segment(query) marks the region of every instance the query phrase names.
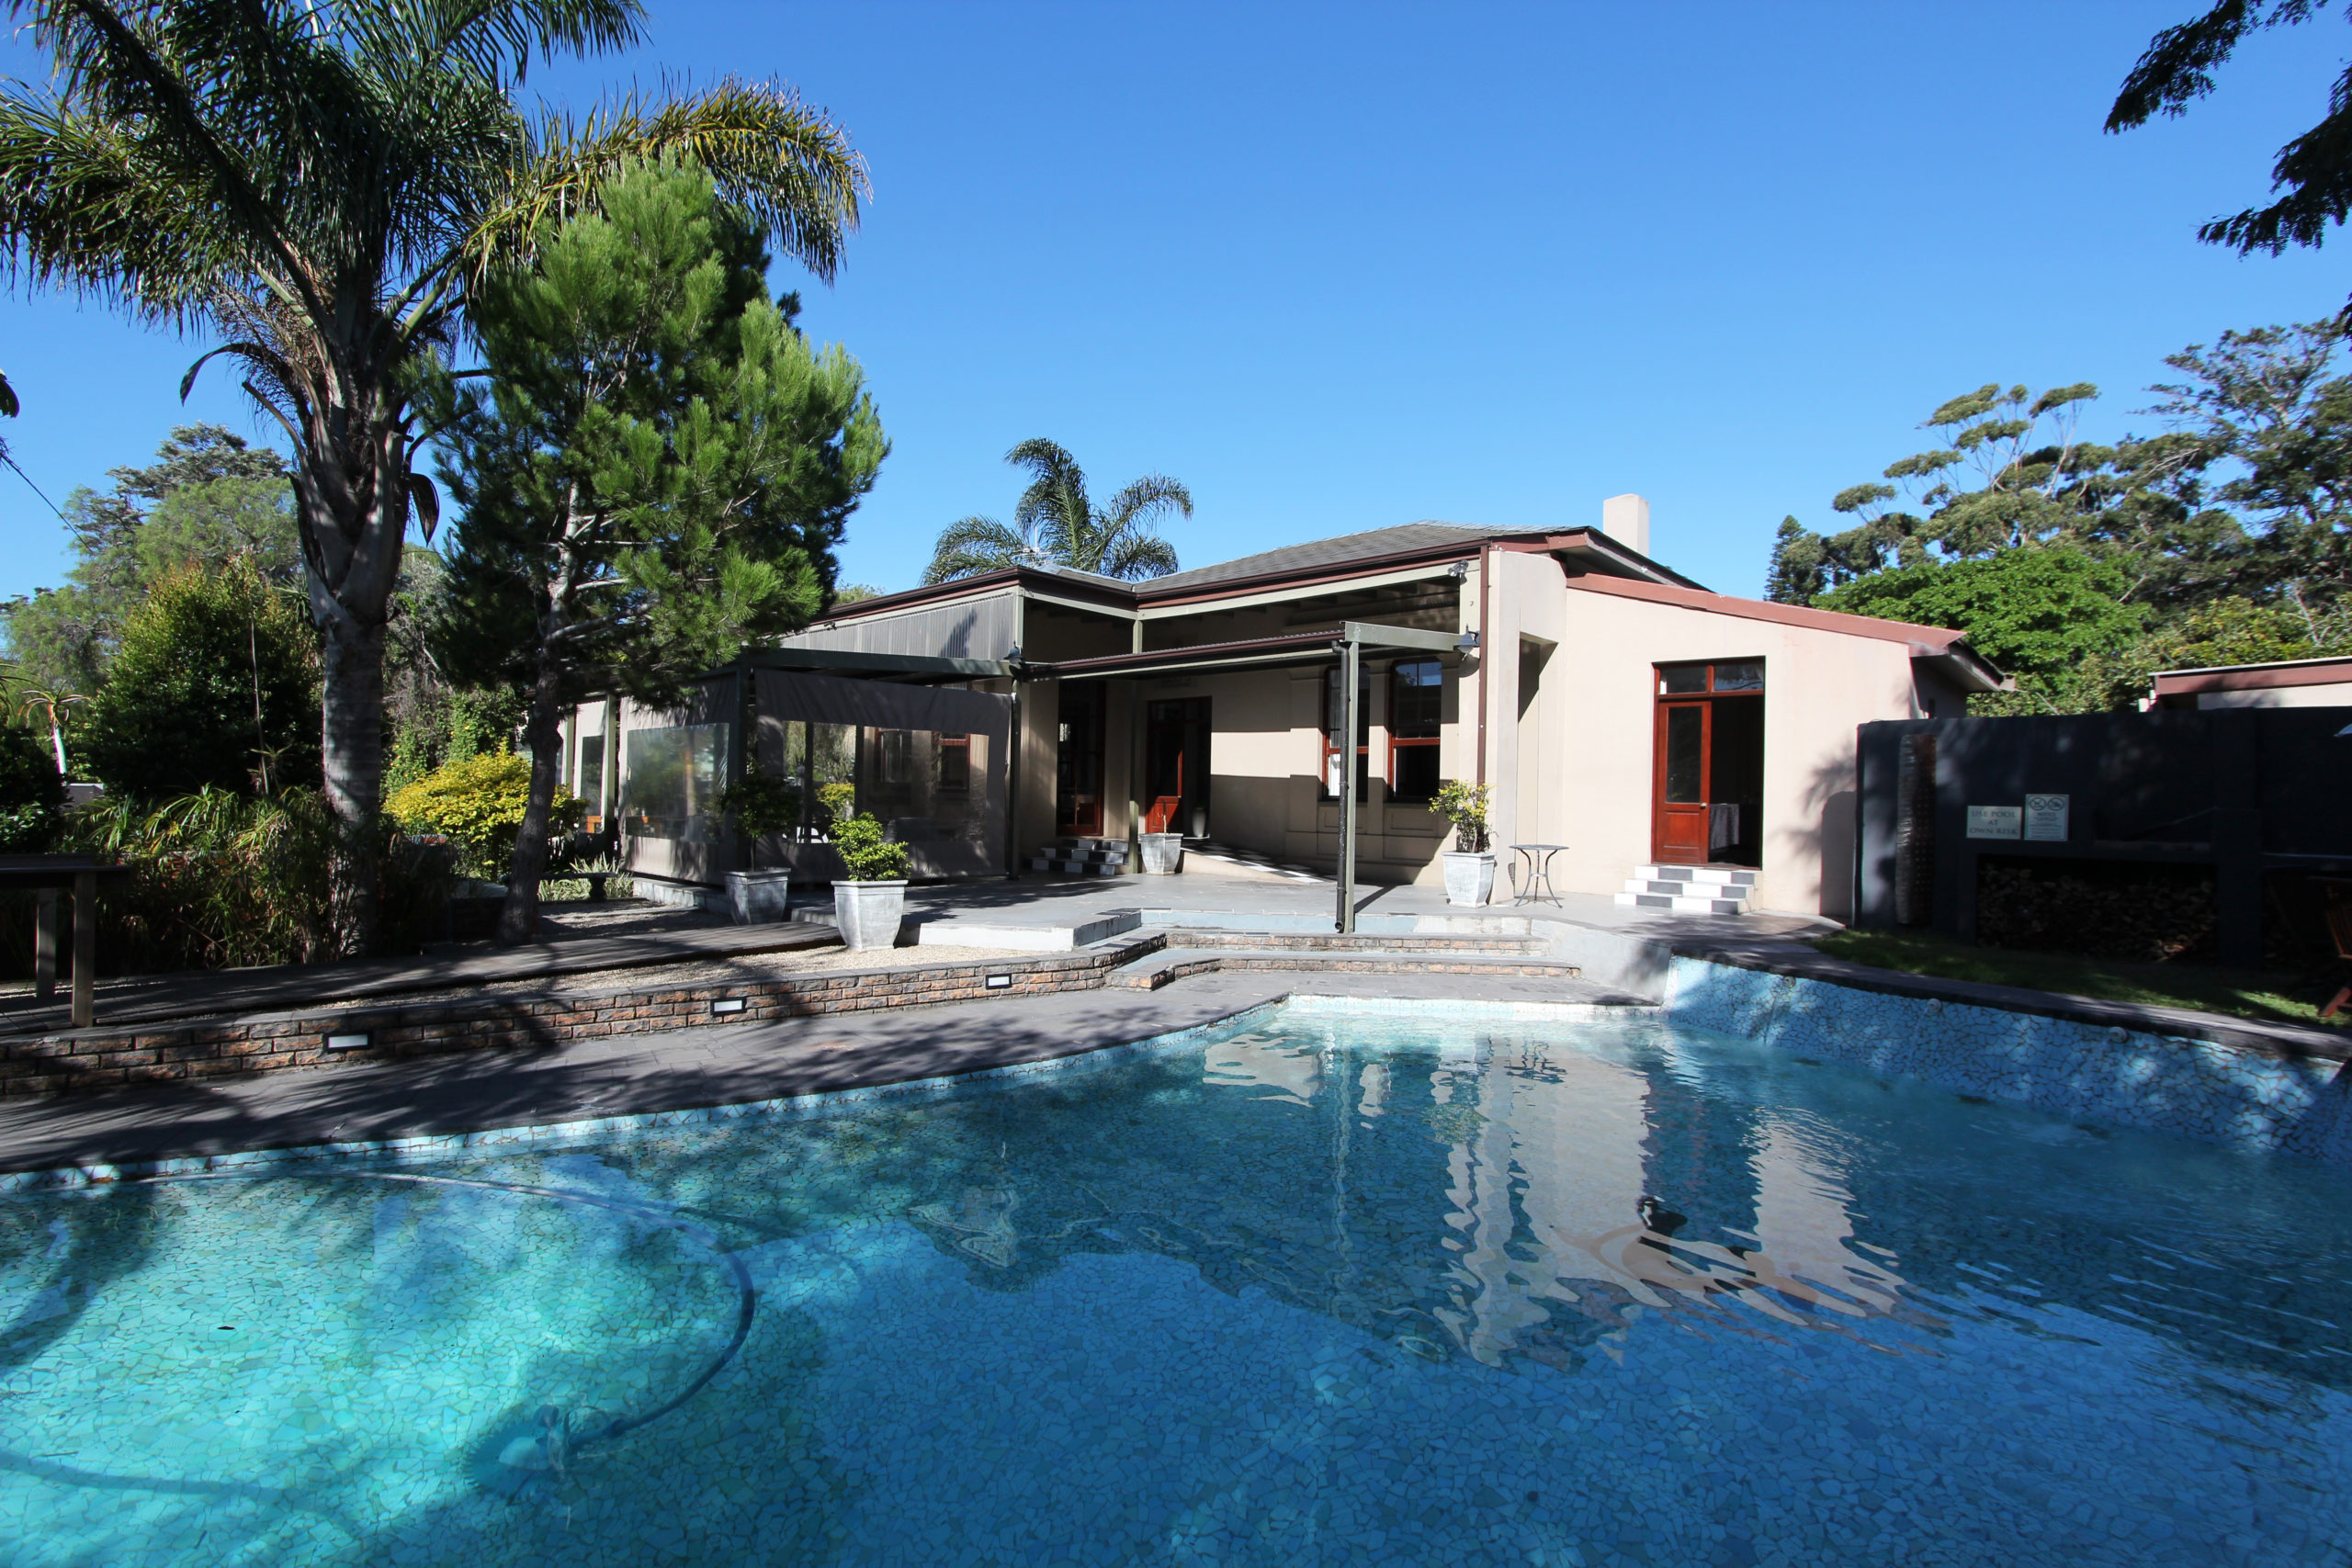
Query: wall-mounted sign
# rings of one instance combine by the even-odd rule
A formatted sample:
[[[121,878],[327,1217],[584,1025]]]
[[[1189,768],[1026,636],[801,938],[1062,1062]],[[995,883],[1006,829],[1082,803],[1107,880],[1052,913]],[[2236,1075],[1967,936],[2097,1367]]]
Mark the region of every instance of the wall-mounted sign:
[[[2028,840],[2064,841],[2069,837],[2069,795],[2054,794],[2030,794],[2025,795],[2023,838]]]
[[[2023,813],[2020,807],[2013,806],[1971,806],[1967,807],[1966,837],[1973,839],[2017,839],[2020,837]]]

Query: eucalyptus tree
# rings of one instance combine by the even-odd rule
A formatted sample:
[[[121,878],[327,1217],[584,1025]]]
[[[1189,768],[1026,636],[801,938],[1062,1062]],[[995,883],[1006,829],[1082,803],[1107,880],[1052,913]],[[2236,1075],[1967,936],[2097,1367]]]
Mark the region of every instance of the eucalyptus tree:
[[[2352,211],[2352,65],[2346,65],[2334,82],[2325,117],[2281,147],[2273,163],[2272,201],[2200,225],[2199,239],[2250,254],[2257,251],[2278,254],[2290,244],[2319,247],[2329,226],[2342,224]],[[2143,125],[2154,117],[2183,115],[2193,101],[2215,90],[2214,72],[2256,32],[2310,22],[2325,0],[2216,0],[2202,14],[2157,32],[2123,82],[2106,122],[2105,130],[2115,134]]]
[[[1028,469],[1034,477],[1017,502],[1012,525],[978,514],[963,518],[942,532],[923,581],[932,584],[1023,565],[1066,567],[1129,581],[1177,571],[1177,552],[1157,531],[1159,517],[1172,511],[1190,518],[1193,505],[1186,486],[1169,477],[1148,474],[1130,483],[1099,508],[1090,499],[1083,472],[1071,454],[1053,442],[1040,438],[1023,441],[1007,454],[1006,462]]]
[[[447,408],[444,477],[466,511],[448,548],[442,661],[524,692],[531,762],[526,809],[514,843],[500,940],[522,942],[534,933],[560,767],[562,712],[590,689],[617,687],[655,705],[678,701],[692,675],[733,658],[748,641],[802,626],[829,598],[845,519],[872,484],[888,446],[857,363],[837,346],[818,350],[792,324],[797,299],[771,300],[765,283],[768,257],[753,222],[718,200],[707,177],[673,163],[636,168],[603,188],[597,209],[563,223],[529,267],[493,278],[480,293],[474,320],[489,384],[437,377],[426,391],[437,421]]]
[[[334,874],[336,946],[348,954],[371,946],[378,911],[371,832],[381,801],[385,624],[412,516],[429,537],[438,517],[433,491],[411,468],[419,368],[460,334],[472,293],[495,269],[525,259],[549,220],[576,209],[600,179],[630,159],[687,155],[786,252],[830,279],[866,186],[863,165],[840,128],[780,85],[732,80],[675,98],[621,96],[577,119],[549,109],[526,112],[516,97],[532,60],[613,50],[639,40],[642,8],[632,0],[11,0],[55,68],[51,87],[0,91],[0,239],[16,279],[77,289],[146,320],[219,339],[188,375],[219,354],[241,363],[244,389],[288,434],[310,610],[322,640],[324,788],[345,833]]]

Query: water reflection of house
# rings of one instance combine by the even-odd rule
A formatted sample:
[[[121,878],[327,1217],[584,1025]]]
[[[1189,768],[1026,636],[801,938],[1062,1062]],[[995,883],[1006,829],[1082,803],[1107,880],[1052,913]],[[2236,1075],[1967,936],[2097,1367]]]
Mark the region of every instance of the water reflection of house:
[[[1343,1275],[1366,1299],[1342,1302],[1340,1269],[1297,1282],[1300,1303],[1334,1310],[1387,1336],[1498,1363],[1517,1353],[1556,1361],[1612,1340],[1643,1310],[1742,1313],[1751,1325],[1874,1314],[1891,1307],[1897,1282],[1883,1262],[1853,1250],[1849,1196],[1834,1157],[1806,1129],[1738,1100],[1705,1095],[1690,1077],[1644,1068],[1596,1053],[1453,1031],[1435,1051],[1362,1060],[1328,1055],[1295,1032],[1249,1034],[1211,1048],[1202,1069],[1207,1083],[1267,1103],[1269,1116],[1312,1112],[1314,1157],[1283,1167],[1303,1185],[1283,1218],[1252,1218],[1307,1256],[1351,1259],[1362,1266]],[[1243,1203],[1221,1190],[1221,1210],[1255,1216],[1280,1204]]]

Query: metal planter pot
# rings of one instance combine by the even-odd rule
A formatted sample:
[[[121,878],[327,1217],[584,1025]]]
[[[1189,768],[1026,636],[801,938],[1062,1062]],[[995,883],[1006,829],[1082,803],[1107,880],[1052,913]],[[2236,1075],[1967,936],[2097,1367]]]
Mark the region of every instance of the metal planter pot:
[[[790,872],[787,868],[745,872],[729,872],[727,877],[733,921],[740,924],[764,923],[787,919]]]
[[[1170,832],[1158,833],[1145,833],[1141,835],[1142,871],[1145,874],[1162,875],[1178,874],[1182,868],[1182,834]]]
[[[833,884],[836,921],[844,947],[854,951],[895,947],[903,920],[907,879],[881,881],[839,881]]]

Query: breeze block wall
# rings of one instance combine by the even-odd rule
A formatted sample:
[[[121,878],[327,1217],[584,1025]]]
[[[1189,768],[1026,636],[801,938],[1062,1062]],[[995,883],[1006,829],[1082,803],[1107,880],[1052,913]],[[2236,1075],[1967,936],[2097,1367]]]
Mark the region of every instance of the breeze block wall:
[[[481,997],[85,1030],[0,1040],[0,1098],[215,1077],[269,1070],[468,1051],[546,1049],[585,1039],[663,1032],[701,1025],[731,1025],[944,1002],[1102,988],[1112,969],[1159,949],[1164,939],[1154,935],[1064,953],[925,967],[847,971],[571,994]],[[367,1043],[335,1048],[328,1041],[365,1035]],[[713,1004],[738,1004],[721,1013]]]

